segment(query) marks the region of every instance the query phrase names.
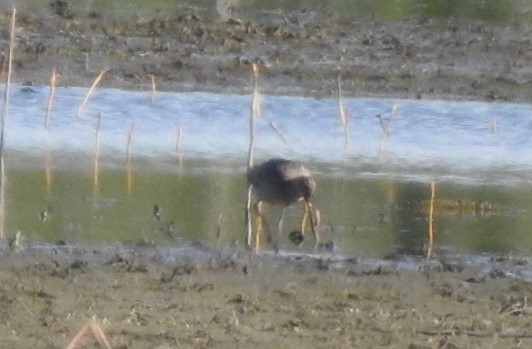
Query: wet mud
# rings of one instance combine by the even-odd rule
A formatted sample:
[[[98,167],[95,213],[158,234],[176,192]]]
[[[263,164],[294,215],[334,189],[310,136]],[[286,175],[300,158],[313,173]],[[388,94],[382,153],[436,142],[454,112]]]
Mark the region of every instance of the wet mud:
[[[531,310],[528,301],[532,286],[519,270],[526,271],[530,263],[528,259],[491,258],[482,263],[459,257],[438,257],[428,262],[423,258],[409,258],[407,264],[403,257],[397,256],[374,262],[328,255],[252,253],[233,250],[211,250],[204,247],[190,246],[179,249],[153,246],[125,246],[90,248],[64,245],[60,246],[26,245],[14,250],[4,246],[0,254],[0,348],[64,348],[83,326],[94,321],[102,329],[113,348],[444,348],[524,348],[532,345]],[[96,346],[96,339],[88,331],[78,345]]]
[[[381,22],[369,19],[345,20],[310,11],[284,13],[263,11],[231,18],[222,18],[202,8],[181,7],[170,13],[151,18],[119,18],[104,12],[71,9],[68,2],[56,1],[48,8],[32,12],[20,12],[18,16],[14,68],[14,81],[32,84],[48,84],[54,66],[58,74],[58,84],[66,86],[89,86],[101,70],[109,70],[101,86],[145,90],[151,89],[151,75],[155,77],[157,89],[173,91],[207,91],[244,94],[250,93],[251,63],[259,63],[261,67],[260,87],[263,93],[301,95],[325,97],[334,95],[337,90],[337,77],[341,76],[344,93],[349,96],[382,96],[391,97],[530,101],[532,94],[531,42],[532,34],[526,23],[494,24],[464,20],[419,18],[390,22]],[[7,54],[10,14],[5,10],[0,16],[0,48]]]

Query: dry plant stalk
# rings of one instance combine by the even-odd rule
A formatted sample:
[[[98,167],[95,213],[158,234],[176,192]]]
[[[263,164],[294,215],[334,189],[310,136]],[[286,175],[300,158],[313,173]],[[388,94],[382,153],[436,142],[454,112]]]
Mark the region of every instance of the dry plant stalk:
[[[44,122],[44,126],[50,131],[50,126],[51,112],[53,101],[55,93],[56,79],[56,68],[54,67],[51,74],[50,83],[50,89],[47,101],[47,109]],[[48,194],[50,194],[51,188],[52,179],[51,162],[51,153],[49,147],[49,143],[45,155],[45,182]],[[50,134],[47,135],[50,136]],[[50,139],[47,140],[50,141]]]
[[[47,192],[50,196],[51,191],[51,187],[53,179],[53,176],[51,168],[52,157],[51,152],[48,145],[46,150],[45,157],[45,183],[47,191]]]
[[[151,84],[151,104],[154,105],[155,103],[156,85],[155,80],[155,76],[152,74],[150,74]]]
[[[389,130],[391,122],[393,121],[396,115],[398,108],[398,104],[396,103],[395,102],[391,109],[390,114],[390,115],[387,119],[383,119],[380,114],[376,115],[379,121],[381,128],[383,132],[381,139],[379,143],[379,151],[380,153],[383,149],[385,145],[389,135]]]
[[[252,98],[251,110],[251,114],[253,117],[256,122],[260,117],[261,99],[261,98],[258,87],[258,85],[259,69],[257,64],[253,64],[254,84],[254,88]]]
[[[181,166],[182,164],[183,154],[182,147],[181,142],[182,144],[183,130],[182,126],[180,123],[177,131],[176,142],[176,153],[179,165]]]
[[[394,119],[396,115],[398,109],[398,105],[396,102],[392,107],[390,113],[390,117],[386,119],[383,119],[380,114],[376,116],[379,120],[383,133],[383,138],[388,138],[389,132],[389,128],[391,123]]]
[[[256,63],[253,62],[252,69],[254,80],[254,87],[252,97],[250,112],[249,143],[248,154],[247,171],[249,172],[253,165],[254,149],[256,129],[256,122],[260,116],[260,95],[258,87],[259,67]],[[246,206],[245,212],[246,246],[251,249],[252,243],[252,230],[250,217],[251,207],[252,188],[251,184],[248,184]]]
[[[10,90],[12,70],[13,55],[15,43],[15,26],[17,9],[13,8],[10,31],[10,40],[7,70],[6,81],[4,93],[4,99],[3,112],[0,124],[0,238],[4,239],[5,221],[6,217],[5,208],[6,176],[5,175],[4,149],[5,131],[5,124],[8,117],[8,113]]]
[[[431,259],[433,247],[434,237],[433,215],[434,213],[434,206],[436,187],[434,181],[431,181],[431,195],[429,211],[429,240],[427,252],[427,259]]]
[[[494,117],[490,125],[490,130],[492,134],[496,134],[497,133],[499,129],[499,125],[498,120],[496,117]]]
[[[348,111],[343,102],[341,83],[340,76],[338,76],[338,100],[339,114],[342,125],[342,126],[344,133],[344,149],[346,149],[348,144],[349,137],[348,122],[349,122],[348,115]]]
[[[76,348],[85,334],[89,330],[96,339],[101,347],[106,349],[110,349],[112,348],[109,342],[106,337],[104,332],[100,325],[95,321],[91,320],[82,327],[76,334],[66,348],[67,349],[72,349]]]
[[[94,81],[92,85],[88,91],[84,99],[80,105],[79,107],[76,115],[78,118],[81,117],[83,110],[88,101],[99,82],[102,80],[107,70],[101,70],[99,74]]]
[[[4,78],[5,74],[6,74],[5,67],[6,66],[5,61],[5,55],[2,53],[0,53],[0,79]]]
[[[218,219],[215,232],[216,239],[216,243],[217,249],[220,249],[221,245],[222,231],[223,218],[223,214],[221,213],[220,212]]]
[[[50,80],[50,89],[47,102],[47,109],[45,117],[44,125],[48,130],[50,127],[50,119],[53,100],[55,94],[56,76],[56,71],[55,66],[52,71],[51,77]]]
[[[126,150],[126,178],[127,190],[128,194],[131,194],[133,185],[133,180],[131,164],[131,147],[134,128],[134,122],[132,122],[130,128],[128,132]]]
[[[132,122],[129,129],[127,137],[126,152],[126,164],[129,165],[131,161],[131,147],[133,134],[134,128],[134,122]]]
[[[286,140],[277,126],[273,121],[274,120],[270,120],[269,123],[270,126],[274,131],[280,138],[283,142],[285,144],[287,144],[287,142]]]
[[[94,191],[95,195],[98,191],[99,181],[99,168],[100,146],[100,134],[101,124],[102,114],[100,113],[99,112],[96,130],[95,142],[94,163],[94,170],[93,177],[94,187]]]

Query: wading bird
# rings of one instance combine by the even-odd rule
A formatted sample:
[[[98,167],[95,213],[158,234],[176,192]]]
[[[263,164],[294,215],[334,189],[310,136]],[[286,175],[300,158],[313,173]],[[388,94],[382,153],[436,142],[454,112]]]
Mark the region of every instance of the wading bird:
[[[248,184],[252,186],[253,193],[257,200],[254,206],[256,217],[256,227],[255,248],[258,249],[260,244],[260,236],[265,226],[271,239],[269,229],[262,211],[263,203],[281,206],[282,209],[278,224],[277,236],[274,242],[274,246],[277,250],[279,235],[282,229],[282,222],[285,208],[303,200],[305,213],[301,221],[301,238],[305,233],[305,226],[308,215],[310,222],[310,228],[314,236],[315,242],[315,248],[318,246],[320,238],[316,230],[317,223],[312,211],[312,205],[310,201],[312,195],[316,189],[316,184],[309,170],[301,164],[297,162],[278,158],[275,158],[253,167],[247,173]],[[251,245],[251,241],[247,242]]]

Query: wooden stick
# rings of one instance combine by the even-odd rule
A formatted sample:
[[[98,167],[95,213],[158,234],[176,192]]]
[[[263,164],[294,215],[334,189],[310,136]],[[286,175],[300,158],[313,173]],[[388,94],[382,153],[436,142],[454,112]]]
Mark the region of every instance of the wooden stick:
[[[4,97],[3,114],[1,119],[0,132],[0,238],[3,239],[5,235],[5,222],[6,218],[5,205],[6,180],[5,171],[4,152],[5,128],[5,124],[8,118],[10,90],[12,70],[12,66],[15,42],[15,28],[17,10],[13,7],[10,32],[10,40],[7,71],[6,82],[4,93]]]
[[[50,89],[47,102],[47,111],[45,117],[44,125],[48,130],[50,127],[50,118],[53,101],[53,100],[55,93],[56,75],[56,71],[55,66],[52,71],[50,82]]]
[[[427,259],[430,259],[432,254],[434,238],[433,216],[434,212],[434,207],[435,193],[436,189],[434,180],[431,183],[431,195],[429,213],[429,241],[427,253]]]
[[[79,118],[81,117],[83,110],[93,92],[98,84],[102,79],[107,71],[108,70],[101,70],[99,74],[94,81],[92,85],[88,91],[84,99],[80,105],[77,112],[76,116]]]

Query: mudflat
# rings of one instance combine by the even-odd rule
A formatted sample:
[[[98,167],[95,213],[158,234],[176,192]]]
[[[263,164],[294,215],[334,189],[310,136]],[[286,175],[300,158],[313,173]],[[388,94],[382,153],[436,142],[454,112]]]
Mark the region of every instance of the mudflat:
[[[532,290],[529,259],[494,257],[477,264],[465,256],[451,259],[438,253],[429,261],[415,256],[410,268],[401,267],[404,256],[362,263],[358,258],[341,258],[328,253],[280,255],[191,247],[177,252],[166,246],[107,247],[27,245],[11,248],[3,244],[0,249],[0,348],[64,348],[86,324],[93,323],[100,327],[114,348],[532,348],[532,311],[528,303]],[[101,70],[109,70],[100,86],[139,90],[150,89],[152,74],[160,90],[250,94],[250,63],[257,63],[261,66],[260,87],[263,93],[333,97],[340,75],[345,95],[354,96],[529,101],[532,95],[532,32],[519,24],[503,26],[478,22],[440,21],[420,18],[386,23],[369,20],[346,22],[321,17],[314,12],[265,13],[253,20],[215,18],[194,7],[163,19],[109,20],[101,12],[74,13],[52,6],[41,14],[18,12],[13,80],[30,84],[47,84],[54,66],[61,86],[89,86]],[[0,49],[8,52],[10,12],[0,13]],[[99,347],[95,338],[88,330],[77,347]]]
[[[129,89],[151,89],[151,75],[155,78],[157,89],[173,91],[209,91],[227,93],[248,94],[251,90],[251,63],[258,63],[261,69],[260,88],[265,94],[291,94],[324,97],[335,95],[340,76],[344,93],[349,96],[386,96],[390,97],[530,101],[532,94],[532,31],[527,23],[500,25],[468,20],[414,18],[398,21],[382,22],[366,19],[348,21],[310,11],[290,12],[262,12],[249,15],[248,19],[230,18],[222,19],[201,8],[189,7],[152,18],[123,18],[89,10],[74,12],[65,1],[54,1],[49,8],[18,14],[13,80],[33,84],[49,84],[52,68],[57,69],[59,86],[89,86],[101,70],[108,70],[101,86]],[[0,47],[7,52],[11,14],[5,10],[0,16]]]
[[[527,348],[532,344],[531,311],[527,298],[532,294],[532,284],[510,270],[529,267],[529,259],[493,258],[477,266],[466,258],[433,258],[430,262],[421,257],[409,261],[411,268],[401,268],[402,258],[370,263],[354,258],[343,259],[330,255],[252,253],[191,247],[177,250],[154,246],[82,248],[78,246],[51,246],[35,248],[27,245],[24,251],[16,252],[3,250],[0,257],[0,348],[64,348],[87,323],[98,323],[113,348],[467,348]],[[95,337],[88,331],[76,347],[96,343]]]

